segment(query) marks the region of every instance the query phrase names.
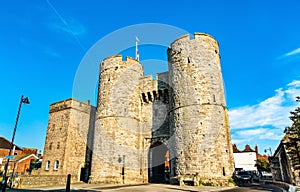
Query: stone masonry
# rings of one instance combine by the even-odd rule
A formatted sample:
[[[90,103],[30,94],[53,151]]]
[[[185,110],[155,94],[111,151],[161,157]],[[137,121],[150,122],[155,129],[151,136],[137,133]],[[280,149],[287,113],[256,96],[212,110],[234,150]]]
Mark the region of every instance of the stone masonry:
[[[184,181],[186,176],[193,175],[197,175],[202,181],[211,182],[215,182],[221,180],[227,180],[231,177],[233,168],[233,155],[227,110],[225,102],[223,83],[221,71],[218,43],[209,35],[200,33],[195,33],[194,39],[190,39],[189,35],[184,36],[174,41],[168,50],[169,66],[169,84],[172,88],[170,92],[170,108],[169,112],[170,116],[171,133],[174,137],[174,141],[171,145],[171,156],[173,157],[171,165],[174,169],[171,170],[171,176],[176,176],[181,177]]]
[[[92,144],[88,145],[87,140],[93,133],[90,132],[94,130],[94,124],[96,111],[94,107],[90,106],[88,102],[86,103],[80,102],[74,99],[68,99],[63,101],[51,104],[50,109],[50,113],[46,138],[44,149],[43,167],[37,171],[33,172],[33,175],[50,175],[65,176],[68,174],[72,174],[79,181],[81,169],[91,162],[91,150]]]
[[[220,63],[220,55],[217,41],[211,36],[203,33],[195,33],[191,39],[188,34],[175,40],[168,49],[168,55],[169,71],[157,74],[155,80],[150,76],[144,76],[143,67],[139,61],[130,57],[123,59],[121,55],[111,56],[101,61],[100,68],[97,108],[71,98],[51,105],[42,169],[34,174],[43,175],[76,175],[77,180],[82,180],[83,171],[87,171],[89,182],[94,183],[129,183],[170,182],[182,185],[187,183],[197,185],[209,182],[215,185],[226,185],[231,177],[234,169],[234,165],[227,106],[225,100],[223,82]],[[59,166],[57,170],[53,168],[55,161],[59,161]],[[46,165],[49,160],[50,168]],[[166,154],[170,154],[169,158]]]

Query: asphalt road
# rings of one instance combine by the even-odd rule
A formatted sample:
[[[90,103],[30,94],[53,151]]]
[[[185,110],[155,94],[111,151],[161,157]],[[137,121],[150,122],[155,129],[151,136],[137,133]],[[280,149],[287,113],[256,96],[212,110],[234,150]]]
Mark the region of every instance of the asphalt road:
[[[252,184],[243,184],[238,187],[233,189],[225,190],[222,192],[259,192],[263,191],[274,192],[281,192],[286,191],[273,185],[269,185],[263,184],[254,183]]]
[[[233,192],[260,192],[264,191],[275,192],[280,192],[285,191],[279,188],[272,185],[266,185],[255,183],[253,184],[244,184],[238,187],[211,187],[203,186],[199,187],[191,186],[181,186],[161,184],[149,184],[145,185],[125,186],[119,186],[113,185],[108,187],[99,185],[83,185],[71,186],[71,192],[95,192],[99,191],[104,192],[176,192],[174,191],[181,192],[210,192],[214,191]],[[51,189],[34,189],[20,190],[8,189],[7,192],[43,192],[66,191],[62,186],[61,188]]]

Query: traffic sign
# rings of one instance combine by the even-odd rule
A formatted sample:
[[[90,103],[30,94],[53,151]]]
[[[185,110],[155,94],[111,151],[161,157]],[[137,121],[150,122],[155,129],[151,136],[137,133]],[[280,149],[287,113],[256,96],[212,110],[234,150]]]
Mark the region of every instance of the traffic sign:
[[[5,156],[6,159],[14,159],[14,156]]]

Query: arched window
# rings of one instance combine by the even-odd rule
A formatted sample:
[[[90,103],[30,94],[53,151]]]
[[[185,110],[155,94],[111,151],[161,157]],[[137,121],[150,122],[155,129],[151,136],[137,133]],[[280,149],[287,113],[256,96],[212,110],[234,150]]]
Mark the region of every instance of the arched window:
[[[59,165],[59,161],[57,160],[56,159],[54,166],[54,170],[58,170]]]
[[[45,170],[49,170],[50,168],[50,162],[49,159],[46,163],[46,165]]]

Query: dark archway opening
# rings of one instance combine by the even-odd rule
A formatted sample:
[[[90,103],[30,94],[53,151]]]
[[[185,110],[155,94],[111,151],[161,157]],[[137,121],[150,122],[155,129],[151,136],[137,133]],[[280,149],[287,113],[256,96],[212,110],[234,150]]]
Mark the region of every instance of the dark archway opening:
[[[151,145],[148,156],[148,182],[151,183],[169,183],[169,173],[170,169],[169,162],[169,151],[167,147],[167,146],[160,142],[154,143],[156,144]]]

